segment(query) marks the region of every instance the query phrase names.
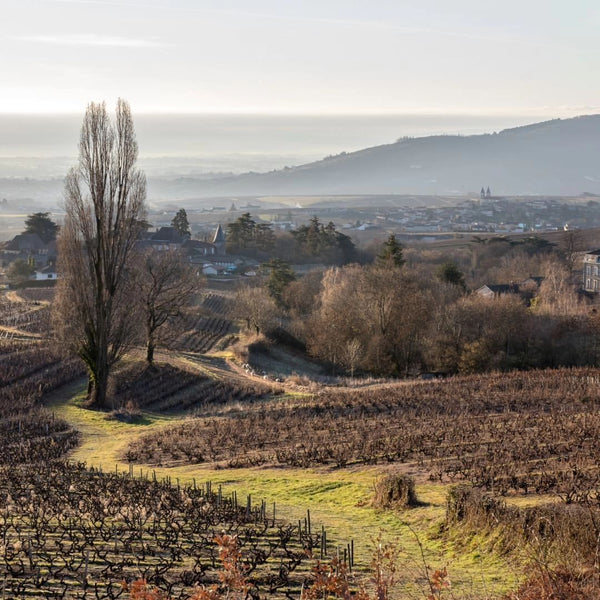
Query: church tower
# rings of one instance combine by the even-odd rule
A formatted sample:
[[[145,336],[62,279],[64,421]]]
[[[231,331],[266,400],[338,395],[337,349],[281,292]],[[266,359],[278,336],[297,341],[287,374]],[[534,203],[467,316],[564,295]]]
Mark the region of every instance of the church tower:
[[[224,256],[226,253],[226,238],[225,233],[220,224],[219,224],[215,232],[214,237],[212,242],[216,249],[216,254],[219,256]]]

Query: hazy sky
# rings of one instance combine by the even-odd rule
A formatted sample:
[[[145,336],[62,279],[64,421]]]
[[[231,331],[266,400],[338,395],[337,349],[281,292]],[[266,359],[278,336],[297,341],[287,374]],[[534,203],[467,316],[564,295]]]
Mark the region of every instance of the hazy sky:
[[[385,112],[534,113],[554,116],[598,112],[600,97],[600,2],[593,0],[290,0],[0,0],[0,112],[81,112],[90,100],[106,100],[110,105],[120,96],[130,101],[134,112],[205,112],[328,113]]]

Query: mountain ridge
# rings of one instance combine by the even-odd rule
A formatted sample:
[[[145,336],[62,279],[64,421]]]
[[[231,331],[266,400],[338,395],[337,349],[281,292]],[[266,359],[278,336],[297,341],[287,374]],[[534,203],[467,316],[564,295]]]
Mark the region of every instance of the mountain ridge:
[[[386,194],[459,194],[471,193],[489,185],[494,193],[506,195],[577,195],[585,192],[600,193],[600,114],[549,120],[490,133],[471,135],[437,135],[422,137],[402,138],[395,142],[331,156],[313,162],[264,173],[249,173],[197,182],[197,196],[253,195]]]

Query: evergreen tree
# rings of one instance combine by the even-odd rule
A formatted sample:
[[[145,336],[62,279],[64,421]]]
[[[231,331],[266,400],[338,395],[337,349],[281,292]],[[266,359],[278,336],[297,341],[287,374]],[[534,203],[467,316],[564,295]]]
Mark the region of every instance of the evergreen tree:
[[[182,236],[191,236],[190,228],[187,216],[186,210],[182,207],[176,214],[174,218],[172,219],[171,224],[178,232]]]
[[[244,213],[235,221],[227,225],[227,243],[229,252],[242,252],[245,250],[258,250],[264,252],[268,252],[273,247],[275,240],[273,231],[271,225],[267,223],[258,223],[251,217],[250,213]]]
[[[254,228],[256,224],[249,213],[244,213],[235,221],[227,225],[227,240],[228,250],[237,251],[248,247],[252,239]]]
[[[25,230],[21,233],[28,234],[37,234],[44,243],[48,243],[56,239],[59,227],[55,222],[50,219],[50,212],[39,212],[28,215],[25,221]]]
[[[262,266],[270,270],[269,274],[269,278],[266,284],[269,293],[279,306],[283,305],[283,293],[286,287],[292,282],[296,280],[296,276],[289,263],[279,259],[273,259]]]
[[[351,238],[337,231],[333,222],[329,222],[325,227],[315,215],[310,219],[309,223],[300,227],[291,233],[299,245],[302,252],[309,256],[318,257],[331,263],[348,263],[355,259],[356,253],[356,249]]]
[[[404,265],[405,261],[403,257],[403,247],[396,239],[395,234],[390,234],[386,241],[384,243],[381,251],[377,257],[377,261],[381,263],[397,267],[400,267]]]
[[[457,286],[463,289],[466,289],[464,278],[464,275],[453,261],[448,261],[438,267],[435,274],[440,281]]]

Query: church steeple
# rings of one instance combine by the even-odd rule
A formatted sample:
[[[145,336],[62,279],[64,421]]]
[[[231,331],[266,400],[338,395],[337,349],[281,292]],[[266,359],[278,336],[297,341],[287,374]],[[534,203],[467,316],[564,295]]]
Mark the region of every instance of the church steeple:
[[[217,255],[224,255],[226,247],[226,238],[225,233],[223,229],[219,223],[214,235],[213,242],[212,242],[215,246]]]

